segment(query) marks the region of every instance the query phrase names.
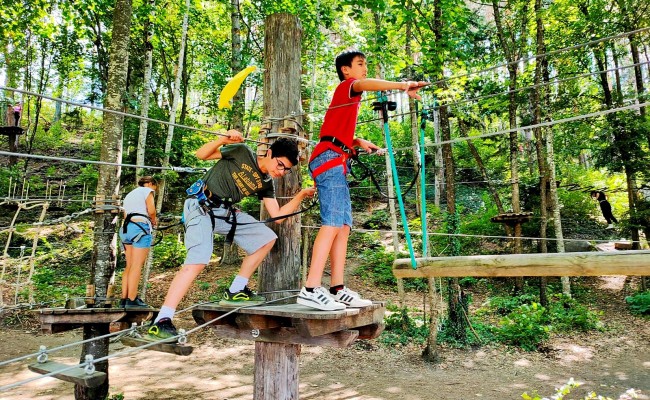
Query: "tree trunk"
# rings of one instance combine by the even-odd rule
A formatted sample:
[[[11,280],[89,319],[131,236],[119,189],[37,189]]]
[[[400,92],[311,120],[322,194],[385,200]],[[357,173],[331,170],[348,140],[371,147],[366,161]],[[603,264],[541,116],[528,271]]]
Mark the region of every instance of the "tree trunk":
[[[145,66],[143,82],[143,87],[141,101],[141,111],[140,115],[143,117],[140,121],[136,160],[136,164],[139,166],[145,165],[145,153],[147,138],[148,121],[144,118],[148,118],[149,104],[151,91],[150,84],[152,75],[153,51],[152,39],[153,37],[153,25],[151,21],[155,18],[155,0],[149,0],[149,5],[151,9],[151,16],[145,21],[144,30]],[[142,168],[136,168],[135,180],[137,185],[138,180],[142,175]],[[146,280],[142,281],[146,284]]]
[[[176,121],[176,112],[180,99],[180,87],[185,55],[185,49],[187,36],[189,12],[191,4],[190,0],[186,0],[185,5],[185,9],[182,28],[182,34],[180,46],[176,73],[173,90],[173,99],[170,111],[170,115],[167,138],[166,139],[164,159],[162,165],[164,167],[168,167],[171,153],[172,143],[174,132],[174,125]],[[156,210],[158,214],[161,212],[163,201],[164,201],[166,185],[166,180],[163,178],[159,183]]]
[[[521,28],[519,32],[513,31],[508,35],[505,29],[504,24],[501,18],[501,13],[498,0],[492,0],[495,23],[497,30],[497,35],[503,52],[508,63],[509,83],[509,104],[508,108],[509,120],[509,128],[513,129],[517,128],[517,102],[515,90],[517,86],[518,70],[518,61],[525,47],[526,27],[526,5],[521,13]],[[510,147],[510,164],[512,195],[512,211],[515,213],[521,213],[519,187],[518,154],[519,150],[518,139],[518,131],[512,131],[509,135]],[[521,224],[517,223],[514,228],[514,246],[513,253],[520,254],[523,252],[522,243],[520,238],[522,231]],[[517,277],[515,280],[515,293],[523,293],[524,277]]]
[[[231,10],[231,48],[232,52],[231,61],[231,71],[234,77],[242,68],[242,51],[241,28],[241,21],[239,9],[240,0],[230,0]],[[245,96],[245,90],[238,90],[233,99],[233,104],[230,124],[233,129],[243,130],[243,120],[245,104],[244,102]]]
[[[122,95],[126,92],[126,83],[129,58],[129,40],[132,10],[131,0],[117,0],[114,9],[112,39],[110,53],[110,65],[108,77],[106,97],[104,107],[108,110],[122,111],[124,103]],[[115,221],[115,214],[108,212],[95,214],[94,225],[94,244],[91,268],[92,283],[95,287],[95,296],[106,297],[109,283],[113,278],[116,262],[116,248],[117,238]],[[105,113],[103,117],[103,130],[100,160],[105,162],[122,163],[122,140],[124,117],[111,113]],[[99,199],[108,199],[118,195],[121,170],[119,166],[100,165],[96,192]],[[108,362],[96,363],[96,370],[107,374],[106,380],[101,386],[94,388],[75,386],[75,399],[105,399],[109,387]],[[87,354],[91,354],[96,359],[108,355],[108,338],[85,344],[80,359],[83,363]],[[108,325],[85,325],[84,330],[84,340],[108,333]]]
[[[545,137],[544,130],[540,127],[534,128],[536,156],[538,163],[538,170],[540,178],[540,236],[539,253],[548,253],[547,244],[547,231],[548,219],[547,190],[548,182],[545,148]],[[548,68],[548,63],[545,57],[541,57],[536,59],[534,78],[534,89],[532,95],[533,118],[532,125],[538,125],[542,120],[541,87],[540,85],[543,79],[543,72]],[[536,39],[537,43],[536,50],[536,54],[544,54],[546,50],[544,34],[544,26],[542,18],[542,0],[535,0],[536,30]],[[540,292],[540,303],[544,306],[548,306],[547,287],[547,277],[540,277],[539,294]]]
[[[233,76],[241,70],[242,65],[241,26],[239,7],[239,0],[230,0],[231,12],[231,48],[232,52],[231,63],[231,72]],[[243,122],[245,90],[243,87],[240,91],[239,89],[233,98],[233,105],[230,111],[231,115],[230,127],[242,131],[243,129]],[[220,263],[226,265],[233,265],[239,262],[239,255],[237,246],[224,244],[223,248],[222,257]]]
[[[269,119],[280,118],[293,114],[297,116],[302,114],[300,89],[301,65],[301,46],[302,28],[299,20],[295,15],[279,13],[270,15],[265,20],[264,85],[264,116]],[[262,264],[259,271],[259,287],[262,292],[293,289],[298,288],[300,283],[300,214],[289,218],[282,223],[271,226],[279,237],[276,244],[269,255]],[[276,193],[278,197],[287,197],[295,195],[300,189],[302,180],[298,168],[291,174],[287,174],[276,180]],[[287,292],[266,296],[270,300],[288,296]],[[274,122],[271,131],[278,132],[278,122]],[[268,218],[268,213],[262,208],[261,218]],[[289,200],[279,199],[281,206]]]

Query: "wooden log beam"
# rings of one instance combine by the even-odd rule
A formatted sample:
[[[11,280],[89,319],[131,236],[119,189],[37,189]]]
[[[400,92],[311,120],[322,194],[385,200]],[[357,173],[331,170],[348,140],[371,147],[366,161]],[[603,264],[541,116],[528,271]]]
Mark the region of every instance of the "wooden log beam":
[[[408,258],[394,260],[393,273],[398,278],[457,277],[473,276],[478,277],[556,276],[592,276],[615,275],[632,275],[641,276],[650,275],[650,251],[618,251],[614,252],[592,252],[491,255],[444,257],[420,258],[416,259],[417,270],[412,268]]]
[[[96,371],[91,374],[87,374],[84,369],[85,368],[80,367],[52,375],[52,377],[79,385],[85,387],[96,387],[102,384],[106,380],[107,374],[103,372]],[[41,374],[48,374],[53,372],[62,370],[71,366],[65,364],[49,361],[48,362],[32,364],[28,366],[29,370]]]
[[[259,342],[294,344],[300,344],[318,346],[342,348],[349,347],[359,336],[359,331],[355,330],[350,330],[340,331],[315,337],[307,337],[303,336],[293,328],[288,328],[284,327],[272,329],[255,331],[243,329],[238,329],[234,327],[225,325],[214,325],[210,327],[221,337],[225,337],[237,339],[252,340]]]

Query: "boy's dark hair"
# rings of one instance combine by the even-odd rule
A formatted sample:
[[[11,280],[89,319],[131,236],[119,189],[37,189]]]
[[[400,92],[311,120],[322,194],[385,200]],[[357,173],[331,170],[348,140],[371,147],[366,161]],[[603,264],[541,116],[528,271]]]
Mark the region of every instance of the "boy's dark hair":
[[[272,153],[272,158],[281,157],[285,157],[291,162],[293,166],[297,165],[299,162],[299,151],[297,141],[293,139],[287,138],[279,138],[271,144],[270,149]]]
[[[355,57],[359,57],[366,58],[365,54],[357,50],[352,49],[350,50],[346,50],[341,53],[337,56],[335,60],[336,70],[340,81],[344,81],[345,78],[341,69],[345,66],[351,67],[353,61]]]

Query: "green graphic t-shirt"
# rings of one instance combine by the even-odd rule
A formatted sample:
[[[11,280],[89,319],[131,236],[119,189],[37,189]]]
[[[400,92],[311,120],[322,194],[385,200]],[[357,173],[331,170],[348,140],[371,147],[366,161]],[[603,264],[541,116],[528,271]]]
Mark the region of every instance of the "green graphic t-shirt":
[[[239,202],[242,198],[256,194],[260,200],[264,198],[275,198],[275,193],[272,178],[266,175],[257,167],[256,156],[250,148],[243,144],[232,144],[234,145],[222,146],[220,149],[222,157],[206,174],[203,179],[210,191],[223,199],[230,199],[234,203]]]

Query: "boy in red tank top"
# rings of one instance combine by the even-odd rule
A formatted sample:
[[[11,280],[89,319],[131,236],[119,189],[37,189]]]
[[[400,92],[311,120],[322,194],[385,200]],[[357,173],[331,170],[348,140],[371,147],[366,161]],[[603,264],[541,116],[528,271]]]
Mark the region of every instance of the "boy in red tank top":
[[[322,310],[334,311],[352,307],[363,307],[371,305],[372,301],[364,299],[344,285],[344,270],[348,240],[352,224],[351,203],[346,177],[349,170],[349,158],[358,146],[369,153],[384,153],[381,149],[371,142],[354,136],[361,99],[362,91],[404,90],[410,97],[420,99],[417,91],[428,83],[424,82],[394,82],[367,78],[368,71],[365,54],[353,50],[340,53],[336,59],[336,69],[341,82],[336,88],[330,107],[326,113],[320,133],[320,141],[313,151],[309,164],[309,168],[318,190],[321,216],[321,226],[315,240],[309,272],[305,286],[301,290],[297,300],[299,304]],[[329,291],[321,287],[321,280],[328,255],[331,263],[331,279]]]

